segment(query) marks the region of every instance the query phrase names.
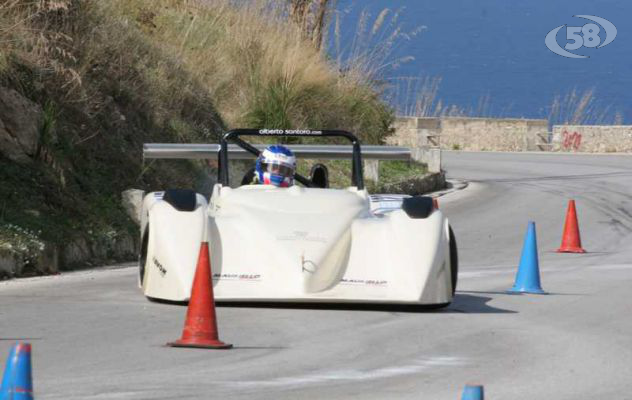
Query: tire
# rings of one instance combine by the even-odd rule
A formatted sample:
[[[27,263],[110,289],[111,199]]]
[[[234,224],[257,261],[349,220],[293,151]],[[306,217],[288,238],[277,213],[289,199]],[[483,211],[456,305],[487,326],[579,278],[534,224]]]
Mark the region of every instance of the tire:
[[[144,277],[145,271],[145,267],[147,260],[148,247],[149,231],[149,227],[148,225],[142,238],[141,248],[139,260],[139,280],[141,287],[143,284]]]
[[[451,274],[452,292],[452,296],[454,297],[456,289],[458,277],[458,252],[456,239],[453,231],[450,225],[449,228],[449,244],[450,258],[451,266],[450,264]]]

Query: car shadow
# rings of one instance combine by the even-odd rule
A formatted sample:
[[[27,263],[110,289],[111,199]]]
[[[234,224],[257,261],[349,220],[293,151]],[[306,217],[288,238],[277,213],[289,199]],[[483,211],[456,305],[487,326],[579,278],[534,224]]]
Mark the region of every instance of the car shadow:
[[[427,305],[393,304],[355,303],[305,303],[283,302],[257,302],[235,301],[224,301],[216,303],[216,307],[241,308],[291,309],[308,310],[319,310],[372,312],[374,311],[408,313],[516,313],[516,311],[502,309],[486,305],[493,298],[491,297],[457,293],[454,298],[452,303],[448,305]]]
[[[445,310],[449,312],[473,314],[496,313],[517,313],[517,311],[498,308],[486,304],[493,299],[492,297],[479,295],[467,294],[457,292],[451,305]]]
[[[463,291],[463,293],[489,294],[494,294],[512,296],[586,296],[586,293],[572,293],[550,292],[545,290],[543,293],[530,293],[512,292],[508,290],[504,291],[477,291],[469,290],[467,291]]]

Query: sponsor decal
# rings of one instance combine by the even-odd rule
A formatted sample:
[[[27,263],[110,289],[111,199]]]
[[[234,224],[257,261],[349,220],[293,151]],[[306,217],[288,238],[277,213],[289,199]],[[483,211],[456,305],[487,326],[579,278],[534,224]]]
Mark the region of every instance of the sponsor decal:
[[[402,208],[403,201],[381,201],[377,203],[378,208],[383,209],[381,208],[388,209],[398,209]]]
[[[309,232],[299,231],[294,231],[290,234],[277,236],[276,239],[280,241],[300,241],[315,242],[326,243],[326,239],[324,237],[316,236],[311,235]]]
[[[160,273],[163,277],[166,275],[167,271],[159,261],[154,257],[153,260],[154,265],[156,266]]]
[[[265,135],[322,135],[322,131],[318,130],[311,130],[289,129],[284,130],[282,129],[261,129],[258,134]]]
[[[343,284],[354,285],[377,286],[385,286],[389,285],[387,280],[375,279],[358,279],[342,278],[340,283]]]
[[[306,260],[302,254],[301,259],[302,272],[315,273],[318,267],[316,263],[310,260]]]
[[[220,274],[216,272],[213,276],[213,280],[225,280],[248,281],[257,281],[261,280],[261,274],[241,273],[224,273]]]
[[[411,196],[399,196],[377,195],[371,195],[370,197],[372,212],[377,215],[385,214],[392,211],[401,209],[403,202],[404,198]]]

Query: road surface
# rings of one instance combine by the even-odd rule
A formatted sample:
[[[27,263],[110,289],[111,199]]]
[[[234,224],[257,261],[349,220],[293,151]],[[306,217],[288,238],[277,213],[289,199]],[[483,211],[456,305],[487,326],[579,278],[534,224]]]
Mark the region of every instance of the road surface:
[[[417,312],[400,308],[279,308],[217,307],[221,339],[236,345],[232,351],[213,351],[167,348],[163,344],[180,336],[186,307],[147,302],[136,285],[136,268],[126,266],[0,283],[0,352],[3,360],[15,339],[32,342],[35,389],[37,399],[91,400],[112,399],[458,399],[466,382],[483,383],[489,399],[579,399],[632,398],[629,391],[632,363],[632,156],[480,153],[445,152],[444,159],[449,178],[468,180],[469,188],[439,198],[440,207],[449,216],[459,243],[461,269],[455,302],[443,311]],[[512,285],[528,220],[536,220],[543,288],[549,295],[512,295],[505,293]],[[572,198],[577,202],[583,244],[588,254],[558,254],[567,201]]]

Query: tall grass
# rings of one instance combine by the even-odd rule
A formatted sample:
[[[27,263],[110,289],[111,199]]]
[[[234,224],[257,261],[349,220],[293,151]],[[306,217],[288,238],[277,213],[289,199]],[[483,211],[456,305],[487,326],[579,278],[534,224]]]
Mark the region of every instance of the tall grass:
[[[384,96],[387,102],[393,106],[396,111],[397,115],[404,116],[433,117],[487,117],[492,116],[491,105],[491,98],[488,94],[479,97],[475,105],[467,106],[458,106],[454,104],[447,104],[439,95],[442,78],[426,76],[427,77],[399,77],[389,79],[389,84]]]
[[[550,125],[606,125],[610,124],[619,125],[623,123],[623,117],[621,113],[614,110],[613,105],[605,105],[595,97],[595,89],[588,89],[580,92],[576,87],[564,95],[556,95],[548,109],[548,119]]]
[[[433,117],[469,117],[524,118],[523,114],[503,112],[493,112],[491,106],[492,99],[489,94],[479,97],[476,104],[468,107],[446,104],[440,97],[439,92],[442,79],[438,77],[426,77],[420,78],[401,77],[390,79],[388,89],[385,93],[385,98],[396,110],[397,115],[404,116]],[[538,117],[548,119],[550,125],[571,124],[575,125],[586,124],[590,125],[597,124],[623,124],[623,115],[612,105],[604,104],[595,94],[595,89],[580,91],[575,88],[563,95],[555,95],[549,106],[544,108],[547,112]]]
[[[63,100],[71,102],[97,101],[85,81],[92,81],[96,70],[107,70],[108,79],[100,83],[111,86],[110,90],[145,108],[161,124],[176,127],[179,139],[192,138],[205,129],[197,124],[191,126],[186,114],[204,115],[206,107],[209,116],[217,111],[228,127],[313,128],[340,128],[355,131],[367,142],[379,142],[388,129],[393,114],[379,97],[370,79],[359,74],[344,73],[301,35],[299,27],[287,21],[285,3],[260,0],[239,3],[228,0],[113,0],[103,1],[59,0],[13,0],[0,5],[0,45],[3,51],[0,60],[0,72],[8,66],[12,57],[36,67],[39,73],[46,73],[50,82],[53,75]],[[221,128],[217,118],[197,118],[205,121],[207,133]],[[92,104],[89,108],[98,109],[101,104]]]
[[[43,121],[37,158],[27,165],[17,165],[0,154],[0,221],[39,229],[48,240],[67,242],[75,235],[91,231],[109,232],[132,229],[120,205],[120,191],[133,186],[151,190],[161,187],[194,187],[201,176],[199,167],[190,163],[169,162],[169,168],[153,168],[142,164],[142,142],[213,142],[229,127],[313,128],[338,128],[356,131],[366,143],[379,143],[387,131],[393,116],[368,80],[341,74],[336,64],[299,35],[296,27],[285,19],[283,8],[262,0],[249,3],[221,0],[5,0],[0,4],[0,90],[14,89],[43,107]]]
[[[123,112],[141,113],[146,122],[137,121],[140,129],[158,126],[166,131],[177,125],[180,129],[172,132],[178,139],[208,138],[222,126],[209,93],[175,57],[169,57],[152,43],[129,19],[116,17],[112,13],[115,1],[95,2],[72,0],[14,0],[0,8],[0,46],[6,61],[0,72],[0,77],[5,85],[18,88],[28,97],[43,104],[53,100],[70,123],[84,124],[84,117],[90,121],[89,129],[64,129],[69,143],[86,145],[97,144],[104,133],[103,122],[116,126],[116,119],[125,121]],[[134,142],[142,141],[141,134]]]
[[[296,25],[288,22],[284,2],[253,1],[240,3],[240,7],[235,9],[234,2],[226,0],[180,2],[175,0],[137,0],[133,1],[113,0],[115,14],[139,17],[144,10],[154,10],[149,21],[141,24],[148,36],[166,52],[177,54],[179,60],[210,92],[220,113],[230,127],[242,126],[280,128],[341,128],[356,131],[367,142],[378,142],[386,132],[391,119],[391,112],[366,82],[341,74],[310,41],[305,39]]]
[[[340,71],[358,81],[373,84],[382,83],[387,73],[397,69],[401,64],[414,60],[413,56],[396,57],[397,50],[406,42],[412,40],[425,30],[426,26],[417,26],[408,31],[400,22],[400,15],[405,12],[405,8],[395,9],[384,8],[376,15],[372,15],[366,8],[359,13],[354,34],[351,38],[342,38],[342,26],[347,23],[348,15],[351,9],[344,9],[336,10],[332,19],[334,28],[329,30],[333,33],[333,40],[330,40],[330,54],[335,61]]]
[[[417,37],[428,27],[421,25],[408,30],[400,23],[400,15],[405,12],[405,8],[394,10],[387,8],[383,9],[375,16],[365,9],[359,13],[354,34],[350,40],[342,40],[342,27],[355,4],[346,9],[335,10],[333,18],[333,28],[329,30],[333,34],[329,51],[341,71],[347,76],[353,77],[357,81],[373,86],[375,91],[380,93],[381,98],[392,107],[397,115],[434,117],[439,116],[488,116],[491,112],[491,99],[489,95],[481,96],[475,106],[464,107],[446,104],[439,97],[439,90],[442,79],[438,77],[406,77],[386,78],[394,73],[401,64],[414,60],[413,56],[395,56],[403,44]]]

